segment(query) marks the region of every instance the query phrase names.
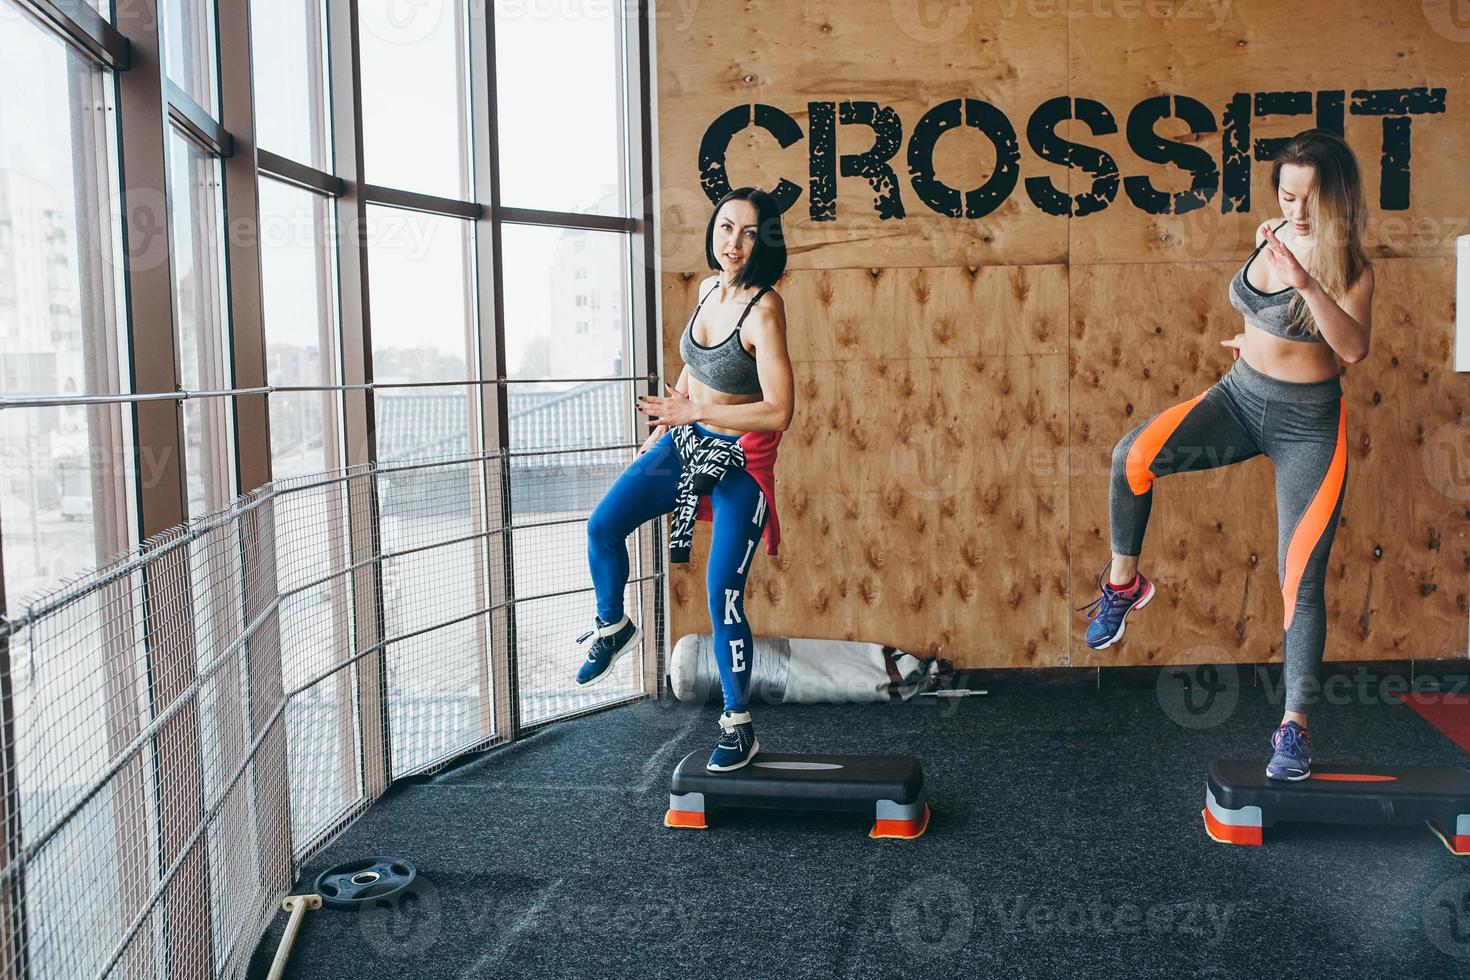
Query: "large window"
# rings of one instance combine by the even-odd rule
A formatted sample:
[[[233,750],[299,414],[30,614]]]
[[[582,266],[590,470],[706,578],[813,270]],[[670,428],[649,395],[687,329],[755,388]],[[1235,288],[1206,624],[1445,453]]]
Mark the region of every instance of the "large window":
[[[470,266],[471,224],[460,219],[382,207],[369,208],[368,230],[374,379],[381,384],[469,381],[479,374],[471,314],[474,300]],[[425,431],[426,442],[418,446],[395,444],[390,453],[398,459],[432,450],[468,450],[463,438],[456,446],[440,446],[444,434]],[[461,421],[458,436],[466,435]]]
[[[0,191],[0,397],[116,394],[126,390],[129,351],[124,325],[120,323],[121,256],[116,167],[116,116],[112,73],[91,66],[54,36],[27,21],[7,0],[0,0]],[[133,540],[130,497],[131,422],[125,405],[70,405],[10,408],[0,411],[0,521],[3,530],[4,593],[12,609],[28,596],[126,550]]]
[[[271,471],[276,478],[317,474],[337,470],[342,464],[339,390],[334,390],[341,380],[330,201],[323,197],[264,177],[259,184],[262,282],[267,382],[283,389],[270,396]]]
[[[640,691],[642,682],[638,659],[626,656],[591,699],[571,682],[581,662],[578,647],[568,639],[595,613],[586,556],[586,519],[604,491],[631,460],[629,452],[612,448],[630,442],[632,427],[624,407],[635,386],[627,380],[631,337],[628,295],[629,239],[622,233],[513,225],[505,227],[505,336],[511,377],[524,382],[510,387],[511,505],[518,528],[514,541],[516,596],[530,598],[517,604],[517,644],[520,655],[519,684],[525,718],[542,719]],[[643,591],[633,581],[625,594],[625,608],[636,618]]]
[[[163,15],[166,76],[211,115],[218,115],[217,61],[215,41],[216,35],[214,9],[214,0],[160,0]]]
[[[411,3],[394,0],[359,0],[361,76],[365,180],[371,184],[455,199],[468,199],[471,190],[469,142],[467,136],[468,86],[466,10],[483,9],[483,5],[439,0]]]
[[[508,385],[511,508],[516,526],[513,549],[516,602],[517,683],[522,721],[547,720],[639,693],[648,682],[646,658],[629,657],[591,693],[574,685],[581,652],[572,640],[593,622],[595,600],[586,563],[586,519],[605,489],[633,457],[630,449],[646,432],[630,410],[650,361],[638,356],[633,277],[643,269],[633,251],[642,244],[627,227],[571,220],[572,214],[627,218],[638,191],[630,185],[626,26],[619,5],[572,5],[536,1],[495,4],[499,188],[503,205],[554,214],[536,223],[520,221],[502,227],[503,301]],[[651,607],[660,564],[651,550],[652,530],[646,527],[629,539],[630,577],[623,606],[637,620]]]
[[[627,213],[627,122],[625,110],[623,25],[620,4],[570,4],[557,0],[496,3],[497,81],[501,195],[508,206],[621,216]]]
[[[326,63],[324,42],[325,0],[251,0],[255,120],[258,146],[321,171],[331,171],[325,80]]]
[[[273,511],[283,684],[286,691],[304,689],[287,706],[289,778],[293,841],[298,846],[315,839],[362,797],[355,695],[349,542],[349,489],[346,480],[329,478],[344,468],[341,334],[337,298],[336,229],[331,198],[263,176],[259,183],[260,243],[266,382],[275,389],[269,399],[271,472],[281,492]],[[325,65],[325,6],[318,0],[252,0],[257,133],[261,147],[317,170],[330,170]]]
[[[124,316],[114,75],[84,58],[6,0],[0,0],[0,399],[12,403],[0,409],[0,554],[4,570],[2,614],[22,622],[32,601],[134,544],[132,411],[125,403],[81,401],[89,396],[120,396],[129,392],[129,347]],[[116,835],[114,818],[147,789],[137,782],[124,785],[137,766],[107,780],[110,740],[136,718],[137,703],[118,697],[137,619],[133,582],[119,579],[78,599],[56,623],[6,639],[10,702],[4,706],[6,751],[14,751],[15,767],[3,805],[21,836],[6,842],[12,856],[48,825],[58,826],[52,845],[36,854],[25,870],[31,977],[89,973],[76,957],[77,937],[92,934],[92,923],[121,915],[116,869],[127,861],[146,868],[156,859],[146,821],[131,824],[137,837]],[[101,785],[87,806],[62,823],[71,794],[91,781]],[[100,887],[80,902],[72,882],[81,876]],[[13,970],[13,950],[0,946],[0,969]]]
[[[652,190],[641,148],[648,115],[633,91],[642,33],[625,5],[490,4],[443,0],[154,0],[0,3],[0,635],[12,709],[0,705],[0,748],[14,751],[13,780],[0,780],[0,845],[12,856],[0,880],[0,973],[14,973],[24,943],[30,976],[237,976],[293,874],[393,780],[524,733],[530,726],[648,694],[660,623],[643,618],[647,648],[592,693],[576,688],[577,640],[595,613],[585,551],[586,518],[641,437],[633,405],[659,354],[643,202]],[[626,606],[641,618],[664,583],[653,530],[635,536]]]
[[[580,381],[559,382],[555,379],[590,379],[623,377],[629,373],[631,332],[629,318],[629,239],[625,234],[511,224],[503,230],[505,280],[504,299],[506,344],[511,378],[565,388]],[[621,436],[620,420],[614,412],[601,436]]]
[[[259,185],[260,241],[267,382],[276,387],[329,389],[313,391],[278,391],[271,396],[272,473],[278,478],[331,471],[341,466],[340,392],[331,389],[342,383],[337,309],[336,232],[331,198],[263,176]],[[321,172],[331,171],[326,65],[326,0],[251,0],[252,70],[257,141],[261,148]]]
[[[348,488],[345,480],[329,478],[343,468],[341,372],[331,202],[324,196],[263,177],[259,183],[260,243],[267,382],[276,388],[269,400],[272,473],[281,491],[273,506],[277,593],[283,597],[279,611],[282,680],[285,690],[306,689],[287,706],[288,760],[293,836],[298,841],[312,841],[361,797],[354,690],[355,671],[347,666],[352,649],[348,539]]]
[[[180,382],[185,392],[221,392],[231,387],[230,357],[223,271],[223,217],[220,188],[220,160],[174,130],[169,137],[170,221]],[[205,395],[182,403],[189,514],[196,517],[223,505],[234,496],[230,404],[229,397]]]
[[[378,463],[398,469],[380,481],[381,540],[386,559],[382,567],[385,635],[399,639],[388,648],[389,698],[394,771],[410,771],[451,754],[455,749],[490,736],[485,708],[489,701],[486,608],[488,604],[480,464],[436,461],[480,451],[477,388],[466,383],[479,377],[472,263],[472,224],[464,219],[372,206],[367,227],[374,382],[385,387],[375,395]],[[410,470],[401,468],[415,459],[427,465]]]

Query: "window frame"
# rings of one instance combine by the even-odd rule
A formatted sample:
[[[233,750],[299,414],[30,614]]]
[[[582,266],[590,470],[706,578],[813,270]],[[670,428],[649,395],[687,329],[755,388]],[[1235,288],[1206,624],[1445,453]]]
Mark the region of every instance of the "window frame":
[[[117,396],[50,394],[22,400],[0,397],[0,410],[102,403],[129,415],[137,539],[143,552],[143,637],[154,717],[167,712],[198,680],[192,630],[177,623],[180,610],[196,610],[197,572],[165,545],[190,520],[183,407],[190,400],[210,399],[230,416],[234,450],[230,492],[255,493],[273,483],[259,240],[234,234],[237,220],[258,223],[260,177],[278,179],[329,199],[334,213],[336,322],[339,333],[337,383],[320,386],[340,393],[344,472],[361,475],[377,466],[375,409],[367,244],[351,232],[362,227],[368,205],[404,208],[464,220],[474,228],[466,278],[474,292],[468,332],[477,361],[461,384],[477,392],[480,424],[470,445],[481,454],[479,525],[486,540],[478,575],[489,601],[481,621],[486,641],[480,729],[487,737],[409,770],[394,771],[388,735],[382,569],[375,551],[380,517],[373,480],[350,496],[344,546],[353,564],[354,680],[362,799],[371,803],[397,778],[442,767],[454,756],[518,738],[561,717],[523,724],[518,696],[513,535],[510,502],[509,384],[506,367],[501,230],[510,224],[619,233],[627,244],[629,370],[613,380],[629,383],[624,429],[631,449],[641,437],[631,395],[637,390],[661,393],[661,339],[652,157],[650,2],[620,7],[627,211],[622,217],[502,206],[499,200],[494,6],[470,4],[466,40],[470,192],[463,201],[364,183],[357,0],[324,4],[326,171],[256,147],[248,3],[214,4],[216,114],[164,76],[162,0],[129,0],[110,21],[83,0],[9,0],[92,63],[112,71],[119,119],[116,152],[121,168],[124,299],[118,314],[128,337],[131,385]],[[229,359],[224,389],[191,391],[182,386],[169,222],[169,141],[174,130],[218,160],[223,270],[219,330]],[[208,861],[192,859],[191,823],[181,815],[205,803],[189,775],[202,759],[199,735],[182,711],[165,733],[171,757],[137,774],[149,800],[182,808],[117,833],[157,836],[158,858],[172,879],[157,903],[162,914],[209,917],[213,906]],[[240,723],[258,736],[250,795],[258,824],[291,827],[289,802],[273,795],[259,771],[286,764],[285,727],[272,722],[281,694],[280,636],[267,631],[251,642]],[[638,532],[636,568],[653,571],[642,612],[652,642],[645,644],[639,698],[659,695],[668,589],[657,521]],[[178,973],[207,973],[239,961],[241,948],[214,949],[211,929],[169,931],[166,956]],[[260,880],[286,886],[300,865],[346,826],[340,821],[282,853],[263,839],[257,840]],[[241,557],[264,569],[239,598],[246,622],[262,612],[275,590],[274,550]],[[0,925],[0,954],[24,962],[24,923],[17,906]],[[0,619],[0,703],[11,687],[9,636],[21,623]],[[18,816],[18,791],[9,780],[0,786],[0,818],[9,828]],[[6,753],[14,750],[13,719],[4,715],[0,729]],[[253,548],[270,549],[266,534],[250,534]],[[268,519],[268,506],[251,510],[251,521]],[[575,714],[606,710],[622,701],[611,701]]]

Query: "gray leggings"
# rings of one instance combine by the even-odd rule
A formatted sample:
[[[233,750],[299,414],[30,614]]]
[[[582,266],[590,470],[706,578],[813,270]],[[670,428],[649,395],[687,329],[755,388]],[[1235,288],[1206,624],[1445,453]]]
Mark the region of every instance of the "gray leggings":
[[[1238,358],[1224,378],[1198,396],[1165,410],[1135,428],[1116,444],[1112,455],[1111,530],[1113,552],[1126,556],[1140,555],[1151,507],[1155,477],[1221,467],[1265,453],[1275,465],[1278,526],[1278,574],[1284,603],[1284,661],[1287,711],[1302,711],[1307,704],[1323,654],[1326,626],[1324,583],[1327,562],[1343,500],[1347,471],[1344,401],[1339,378],[1307,384],[1267,377]]]

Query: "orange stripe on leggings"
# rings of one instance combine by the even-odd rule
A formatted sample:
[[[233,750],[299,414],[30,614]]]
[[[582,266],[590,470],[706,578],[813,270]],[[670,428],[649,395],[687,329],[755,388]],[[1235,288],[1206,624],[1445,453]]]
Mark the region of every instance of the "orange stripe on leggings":
[[[1151,470],[1152,464],[1165,443],[1194,406],[1205,396],[1206,392],[1187,401],[1171,407],[1162,412],[1147,424],[1130,447],[1125,464],[1125,472],[1130,489],[1137,496],[1146,493],[1150,490],[1155,477]]]
[[[1301,578],[1306,564],[1330,521],[1342,489],[1346,464],[1345,423],[1345,399],[1339,399],[1339,420],[1335,451],[1321,485],[1293,533],[1288,547],[1282,593],[1284,608],[1284,629],[1289,629],[1293,619],[1295,603]]]

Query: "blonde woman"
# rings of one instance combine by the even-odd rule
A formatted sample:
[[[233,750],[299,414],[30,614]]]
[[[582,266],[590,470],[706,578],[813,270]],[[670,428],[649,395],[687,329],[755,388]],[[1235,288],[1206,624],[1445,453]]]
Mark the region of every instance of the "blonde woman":
[[[1312,748],[1306,713],[1324,648],[1326,633],[1325,574],[1347,479],[1347,424],[1340,380],[1341,364],[1361,361],[1369,351],[1374,274],[1360,243],[1366,215],[1357,159],[1340,136],[1315,128],[1293,136],[1273,162],[1271,177],[1283,219],[1264,223],[1257,231],[1257,248],[1229,283],[1229,301],[1244,317],[1244,331],[1222,344],[1234,349],[1235,364],[1219,382],[1196,397],[1169,408],[1133,429],[1115,445],[1112,462],[1111,519],[1112,560],[1096,601],[1082,609],[1095,609],[1084,642],[1101,650],[1121,639],[1129,611],[1147,605],[1156,587],[1137,570],[1156,477],[1223,466],[1265,454],[1275,465],[1278,526],[1278,572],[1284,606],[1285,712],[1271,739],[1273,754],[1267,766],[1268,778],[1294,781],[1309,777]]]

